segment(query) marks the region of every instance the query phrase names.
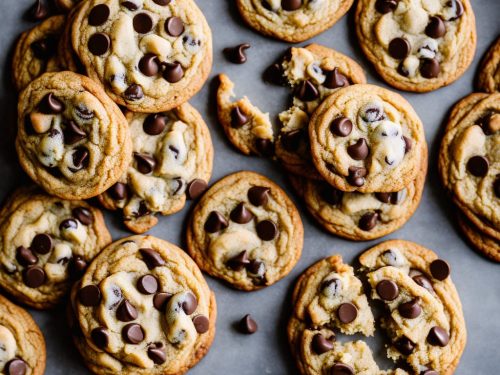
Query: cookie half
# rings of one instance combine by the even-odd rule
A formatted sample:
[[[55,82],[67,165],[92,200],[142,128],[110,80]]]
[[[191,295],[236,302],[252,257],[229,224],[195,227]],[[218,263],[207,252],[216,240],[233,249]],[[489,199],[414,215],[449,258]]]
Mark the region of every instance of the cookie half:
[[[491,92],[496,92],[500,91],[500,38],[497,39],[484,57],[481,65],[479,69],[479,72],[477,80],[477,87],[480,91]]]

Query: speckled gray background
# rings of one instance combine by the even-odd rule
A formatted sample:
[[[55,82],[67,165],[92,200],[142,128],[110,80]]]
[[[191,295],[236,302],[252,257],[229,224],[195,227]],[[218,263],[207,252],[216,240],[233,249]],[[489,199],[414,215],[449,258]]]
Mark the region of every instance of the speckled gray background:
[[[500,368],[500,266],[486,260],[471,249],[459,232],[455,220],[455,213],[441,186],[437,175],[436,158],[445,117],[454,102],[471,92],[479,60],[500,31],[500,0],[472,0],[477,19],[478,45],[474,62],[466,74],[451,86],[426,94],[403,94],[413,105],[423,121],[430,150],[430,169],[423,198],[420,207],[405,227],[387,237],[415,241],[434,250],[452,264],[452,276],[462,299],[468,332],[468,342],[456,374],[499,374]],[[305,240],[302,258],[290,275],[277,284],[259,292],[247,293],[235,291],[218,281],[208,277],[209,283],[216,293],[218,308],[217,334],[210,352],[190,373],[199,375],[224,374],[295,374],[293,360],[287,346],[285,331],[286,322],[291,309],[290,296],[294,282],[298,275],[314,262],[328,255],[340,253],[346,261],[351,261],[365,249],[381,241],[363,242],[348,242],[327,234],[314,223],[302,204],[298,203],[305,226]],[[240,155],[226,141],[216,119],[214,101],[215,75],[225,71],[236,84],[236,90],[239,95],[246,95],[263,110],[275,115],[285,108],[288,93],[286,89],[265,85],[260,78],[263,70],[281,53],[287,48],[287,44],[262,37],[244,26],[231,0],[197,0],[212,28],[214,39],[214,64],[211,78],[201,92],[191,102],[201,111],[211,130],[215,150],[214,181],[231,172],[247,169],[259,172],[271,178],[291,192],[280,167],[269,161]],[[21,15],[33,0],[0,0],[0,34],[2,74],[0,97],[0,198],[4,198],[13,188],[27,182],[18,165],[14,147],[16,120],[16,96],[11,84],[10,59],[13,44],[17,35],[32,25],[21,20]],[[84,374],[88,373],[72,344],[65,322],[63,308],[50,311],[33,313],[45,336],[47,344],[47,374]],[[356,59],[366,70],[369,82],[383,85],[361,53],[353,29],[354,16],[352,10],[332,28],[311,40],[342,52]],[[190,207],[173,216],[163,218],[150,233],[183,246],[183,226]],[[252,46],[248,53],[248,62],[242,66],[230,64],[223,59],[222,48],[248,41]],[[234,323],[246,313],[251,313],[259,323],[259,332],[251,336],[240,335],[234,328]],[[114,240],[126,235],[117,216],[107,215],[107,222],[111,228]],[[379,337],[374,348],[381,364],[385,364],[379,331]]]

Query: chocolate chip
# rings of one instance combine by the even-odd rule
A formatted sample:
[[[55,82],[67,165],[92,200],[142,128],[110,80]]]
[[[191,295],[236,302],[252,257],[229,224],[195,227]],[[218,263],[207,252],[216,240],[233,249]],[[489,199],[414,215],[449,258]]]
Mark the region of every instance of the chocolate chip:
[[[138,344],[144,340],[145,336],[143,329],[139,324],[135,323],[129,323],[122,328],[122,336],[124,340],[125,341],[130,344]]]
[[[224,54],[229,61],[235,64],[242,64],[246,62],[247,61],[247,57],[245,52],[248,48],[252,47],[248,43],[244,43],[234,47],[230,47],[226,48],[223,50]]]
[[[65,144],[70,145],[71,145],[78,142],[83,139],[87,137],[86,133],[73,121],[71,120],[65,123],[65,127],[63,132],[64,136],[64,140]]]
[[[252,318],[250,314],[246,314],[240,321],[238,325],[239,331],[246,334],[252,334],[258,331],[258,325],[254,319]]]
[[[398,37],[399,38],[395,38],[389,43],[388,50],[390,56],[396,59],[403,59],[407,57],[411,49],[410,43],[407,39]]]
[[[32,6],[29,9],[27,13],[28,18],[33,21],[39,21],[44,19],[48,17],[49,15],[49,7],[46,1],[47,0],[36,0]]]
[[[500,198],[500,176],[497,176],[496,179],[493,184],[493,189],[495,194],[497,198]]]
[[[78,293],[78,297],[81,304],[85,306],[96,306],[100,303],[101,299],[101,293],[97,285],[90,284],[80,289]]]
[[[113,200],[122,200],[125,198],[126,194],[126,184],[119,182],[116,183],[116,184],[111,187],[108,191]]]
[[[146,264],[148,268],[149,269],[153,269],[153,268],[165,265],[165,261],[164,260],[158,252],[150,248],[142,248],[138,250],[142,256],[143,260]]]
[[[334,346],[333,342],[324,337],[322,334],[318,333],[314,335],[311,343],[312,349],[315,353],[320,355],[321,354],[325,353],[333,349],[335,347]]]
[[[257,138],[255,142],[256,149],[258,153],[262,156],[266,157],[270,157],[274,155],[274,143],[270,140],[269,139]]]
[[[392,301],[398,297],[399,295],[399,289],[396,283],[391,280],[384,279],[377,284],[376,287],[377,294],[384,300],[388,301]]]
[[[31,250],[32,250],[40,254],[47,254],[51,251],[53,247],[53,243],[52,238],[49,234],[47,234],[41,233],[43,234],[38,234],[34,237],[30,246]]]
[[[488,159],[482,156],[473,156],[468,160],[467,165],[467,169],[473,176],[480,177],[485,177],[488,172],[489,168],[489,164]]]
[[[220,231],[224,229],[228,226],[228,224],[226,220],[222,214],[217,211],[212,211],[209,215],[205,223],[204,228],[206,232],[211,233],[215,233]]]
[[[194,200],[200,197],[206,190],[208,186],[208,184],[203,180],[199,179],[195,179],[189,183],[186,190],[187,198],[193,200]]]
[[[294,95],[299,99],[302,101],[306,102],[313,101],[319,98],[319,92],[317,88],[309,80],[305,80],[300,83],[295,91]]]
[[[148,274],[140,277],[137,282],[137,289],[143,294],[149,295],[157,292],[159,286],[158,284],[158,280],[152,275]]]
[[[231,126],[234,128],[240,128],[249,122],[249,117],[245,115],[238,105],[232,109],[231,114]]]
[[[141,86],[137,84],[132,84],[125,90],[124,94],[125,98],[130,101],[134,101],[142,99],[144,95],[143,90]]]
[[[401,61],[398,66],[397,68],[397,72],[401,75],[405,77],[407,77],[409,76],[409,72],[407,68],[405,66],[403,61]]]
[[[398,3],[398,0],[377,0],[375,4],[375,7],[378,12],[384,14],[394,11],[397,7]]]
[[[91,53],[97,56],[99,56],[103,55],[109,50],[111,43],[109,36],[103,33],[94,33],[89,39],[88,44],[88,48]]]
[[[166,6],[166,5],[170,4],[171,0],[153,0],[154,2],[155,3],[161,6]]]
[[[410,339],[405,336],[401,336],[394,344],[394,345],[398,351],[404,355],[409,356],[414,351],[415,347],[415,343],[413,343]]]
[[[463,5],[460,0],[451,0],[446,3],[447,8],[448,7],[454,7],[455,9],[455,13],[451,18],[450,16],[449,21],[452,21],[457,19],[462,16],[464,12],[464,8]]]
[[[129,10],[132,11],[136,11],[138,9],[138,5],[133,2],[129,1],[125,1],[121,3],[121,6],[123,6]]]
[[[268,203],[270,189],[266,187],[258,186],[254,186],[248,190],[247,196],[251,204],[255,206],[262,206]]]
[[[353,126],[353,125],[350,119],[346,117],[340,117],[333,120],[330,126],[330,130],[334,135],[342,137],[345,137],[351,134]]]
[[[405,143],[405,154],[409,152],[412,148],[412,140],[409,138],[405,136],[403,136],[403,139]]]
[[[72,278],[76,280],[82,277],[87,267],[87,262],[80,256],[74,256],[71,260],[69,266],[69,270]]]
[[[82,207],[77,207],[72,210],[72,215],[80,222],[84,225],[87,226],[93,223],[94,219],[92,214],[91,211],[86,208]]]
[[[431,17],[427,26],[426,27],[425,32],[427,36],[437,39],[445,35],[446,31],[446,27],[444,21],[438,16],[435,16]]]
[[[76,229],[78,226],[78,224],[76,220],[72,219],[65,219],[60,223],[59,228],[61,231],[71,229]]]
[[[398,310],[401,316],[408,319],[414,319],[421,315],[422,309],[420,305],[420,298],[416,298],[408,302],[403,303],[398,306]]]
[[[46,60],[55,55],[57,51],[57,40],[55,36],[50,35],[42,39],[36,41],[31,44],[30,47],[32,50],[35,57],[41,60]]]
[[[350,323],[356,319],[358,312],[356,307],[354,304],[347,302],[349,303],[344,303],[339,306],[337,310],[337,315],[339,319],[342,323],[346,324]]]
[[[326,72],[325,82],[324,80],[323,85],[324,86],[329,89],[333,89],[343,87],[349,86],[349,81],[346,76],[345,76],[339,72],[338,68],[334,68],[333,70],[329,71]]]
[[[369,154],[369,148],[365,138],[360,138],[356,143],[351,145],[347,147],[347,153],[355,160],[362,160],[366,159]]]
[[[153,304],[156,309],[160,311],[165,311],[168,300],[172,297],[172,293],[160,292],[158,294],[157,292],[153,298]]]
[[[263,281],[266,268],[264,263],[262,261],[256,260],[252,260],[247,266],[246,268],[248,273],[252,275],[253,275]]]
[[[209,330],[209,320],[206,316],[202,315],[197,315],[192,319],[194,326],[196,330],[199,334],[203,334]]]
[[[331,205],[335,205],[339,204],[342,200],[343,194],[343,192],[333,187],[327,183],[324,183],[320,185],[320,195],[322,199],[326,202]]]
[[[284,86],[286,83],[286,79],[283,75],[283,71],[281,65],[277,63],[271,65],[264,71],[263,76],[264,81],[277,85]]]
[[[254,216],[251,211],[250,211],[245,207],[244,203],[240,203],[231,211],[230,215],[230,219],[234,222],[235,222],[239,224],[245,224],[253,220]]]
[[[135,160],[137,165],[137,169],[140,173],[144,174],[148,174],[152,172],[154,170],[156,163],[154,157],[148,155],[135,152],[134,155]]]
[[[427,337],[427,341],[430,345],[444,347],[448,344],[449,340],[449,336],[447,332],[442,328],[438,326],[434,326],[436,327],[431,328]]]
[[[109,336],[105,327],[99,327],[94,329],[91,332],[91,337],[92,341],[97,347],[101,349],[105,349],[107,346],[109,342]]]
[[[349,174],[347,178],[347,181],[350,185],[359,187],[364,185],[365,181],[365,177],[367,173],[366,169],[362,167],[358,167],[353,166],[349,167]]]
[[[298,9],[301,8],[303,2],[301,1],[303,0],[282,0],[281,3],[283,10],[288,11],[293,11]]]
[[[17,358],[8,362],[5,366],[4,370],[6,375],[25,375],[28,369],[28,368],[27,364],[22,360]]]
[[[378,223],[379,215],[377,212],[368,212],[363,215],[360,219],[358,223],[358,226],[361,230],[368,231],[372,230],[377,224]]]
[[[163,78],[166,80],[170,83],[175,83],[179,81],[183,78],[184,74],[184,71],[180,63],[176,62],[172,63],[164,63],[162,64],[164,69],[163,74]]]
[[[88,18],[88,24],[92,26],[99,26],[105,23],[108,19],[110,14],[110,10],[108,6],[104,4],[100,4],[95,6],[94,6],[90,12]]]
[[[94,113],[91,109],[87,108],[84,104],[78,104],[75,108],[75,114],[80,118],[84,120],[89,120],[93,118],[94,117]]]
[[[435,59],[423,59],[420,66],[420,72],[423,77],[428,79],[437,77],[439,75],[440,71],[440,66],[439,62]]]
[[[143,129],[146,134],[151,135],[158,135],[162,133],[166,126],[168,118],[163,114],[149,114],[146,118],[143,124]]]
[[[296,152],[299,148],[302,141],[303,134],[303,130],[291,130],[293,131],[286,132],[281,134],[281,142],[285,150],[291,152]]]
[[[47,114],[58,114],[63,112],[65,108],[64,104],[52,93],[47,93],[42,99],[39,104],[39,108],[42,113]]]
[[[451,272],[450,266],[445,260],[439,259],[435,259],[430,265],[430,271],[432,276],[436,279],[442,281],[446,279],[449,276]]]
[[[140,14],[135,15],[133,19],[133,27],[136,32],[141,34],[145,34],[151,31],[153,27],[153,19],[146,13],[138,13]]]
[[[25,267],[28,266],[36,264],[38,262],[38,258],[31,250],[26,248],[22,246],[21,246],[16,249],[16,259],[18,263]]]
[[[375,193],[375,197],[380,201],[383,203],[389,204],[393,204],[394,205],[399,203],[402,195],[401,192],[392,192],[390,193]]]
[[[187,315],[191,315],[196,309],[198,305],[197,299],[196,298],[192,293],[188,292],[186,295],[186,300],[183,302],[182,307],[184,311]]]
[[[259,237],[260,238],[265,241],[271,241],[277,237],[278,233],[278,229],[276,225],[273,221],[269,220],[264,220],[259,222],[256,226],[256,230]]]
[[[89,152],[84,148],[77,148],[73,153],[72,157],[73,161],[74,168],[69,168],[74,172],[83,169],[87,167],[88,167],[89,159]]]
[[[30,266],[30,267],[26,269],[23,273],[23,278],[25,285],[31,288],[37,288],[45,283],[46,279],[46,275],[42,267],[36,266]]]
[[[128,300],[124,299],[120,304],[117,309],[116,312],[116,316],[119,321],[124,322],[129,322],[134,320],[138,318],[138,313],[136,309]]]
[[[422,371],[421,371],[419,375],[439,375],[439,373],[438,372],[431,369],[427,369]]]
[[[250,264],[250,263],[246,249],[242,251],[237,255],[231,258],[227,261],[227,266],[233,270],[238,272],[243,270],[246,266]]]
[[[159,61],[157,56],[154,54],[149,53],[145,55],[139,60],[138,67],[139,69],[145,76],[150,77],[157,75],[160,69]]]
[[[330,371],[330,375],[354,375],[354,369],[350,366],[346,364],[342,363],[335,363],[332,367]]]
[[[431,292],[434,290],[431,282],[425,275],[421,274],[413,276],[412,275],[412,279],[420,286],[426,289]]]
[[[172,16],[174,17],[169,17],[165,22],[164,26],[165,30],[170,36],[177,37],[181,35],[184,31],[184,25],[181,19],[178,17]]]
[[[161,343],[158,345],[153,344],[148,347],[148,356],[154,363],[159,365],[164,363],[166,360],[166,355]],[[155,0],[155,2],[159,2],[161,0]]]

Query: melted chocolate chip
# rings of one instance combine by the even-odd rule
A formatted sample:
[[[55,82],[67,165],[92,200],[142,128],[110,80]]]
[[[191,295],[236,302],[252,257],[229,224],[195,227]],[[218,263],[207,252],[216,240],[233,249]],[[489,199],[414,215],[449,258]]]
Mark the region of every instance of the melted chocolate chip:
[[[135,323],[129,323],[122,328],[122,336],[124,340],[125,341],[130,344],[134,344],[134,345],[138,344],[144,340],[145,336],[143,329],[139,324]]]
[[[194,313],[198,305],[198,303],[196,297],[190,292],[186,294],[186,300],[183,302],[182,307],[184,311],[187,315],[190,315]]]
[[[87,108],[84,104],[78,104],[75,108],[75,114],[80,118],[84,120],[89,120],[93,118],[94,117],[94,113],[91,109]]]
[[[264,81],[277,85],[284,86],[286,83],[286,79],[283,75],[283,71],[281,65],[277,63],[271,65],[264,71],[263,76]]]
[[[181,35],[184,31],[184,25],[181,19],[178,17],[172,16],[174,17],[169,17],[165,22],[164,26],[165,30],[170,36],[177,37]]]
[[[64,136],[64,140],[65,144],[70,145],[74,144],[87,137],[86,133],[73,121],[71,120],[66,123],[65,122],[65,127],[63,132]]]
[[[160,69],[160,66],[158,57],[154,54],[148,53],[141,58],[138,64],[139,69],[145,76],[150,77],[157,75]]]
[[[464,8],[462,2],[459,0],[451,0],[446,3],[447,8],[448,7],[452,7],[455,9],[455,13],[451,18],[450,16],[449,21],[453,21],[459,18],[463,15],[464,11]]]
[[[384,279],[386,280],[382,280],[377,284],[376,289],[378,295],[384,300],[388,301],[392,301],[398,297],[399,295],[399,289],[396,283],[391,280],[390,280]]]
[[[171,0],[153,0],[154,2],[155,3],[161,6],[166,6],[166,5],[170,4]]]
[[[366,169],[362,167],[356,167],[353,166],[349,167],[349,174],[347,178],[347,181],[350,185],[360,187],[364,185],[365,181],[365,177],[367,173]]]
[[[187,198],[193,200],[194,200],[198,198],[207,190],[208,184],[203,180],[199,179],[195,179],[189,183],[186,190]]]
[[[107,332],[107,329],[103,327],[99,327],[94,329],[91,331],[91,337],[92,341],[97,347],[101,349],[105,349],[107,346],[109,342],[109,336]]]
[[[146,264],[149,270],[166,264],[164,260],[158,252],[150,248],[141,248],[139,251],[141,255],[143,260]]]
[[[303,138],[304,132],[301,130],[291,130],[293,131],[286,132],[281,134],[281,142],[285,150],[291,152],[296,152],[299,148]]]
[[[146,134],[151,135],[158,135],[162,133],[166,126],[168,118],[162,114],[149,114],[146,118],[143,124],[143,129]]]
[[[467,170],[474,176],[479,177],[483,177],[487,175],[489,168],[489,164],[488,159],[482,156],[473,156],[468,160],[467,165]]]
[[[416,298],[408,302],[403,303],[398,306],[398,310],[401,316],[408,319],[414,319],[421,315],[422,309],[420,305],[420,298]]]
[[[401,198],[401,192],[393,192],[389,193],[375,193],[375,197],[380,201],[387,204],[394,204],[392,205],[398,204]]]
[[[28,370],[28,366],[27,365],[23,360],[16,358],[7,363],[4,368],[4,371],[6,375],[25,375]]]
[[[447,332],[442,328],[438,326],[434,326],[436,327],[431,328],[427,337],[427,341],[430,345],[444,347],[448,344],[449,340],[449,336]]]
[[[111,45],[111,40],[108,35],[107,35],[103,33],[94,33],[89,39],[88,44],[88,48],[91,53],[97,56],[100,56],[105,54],[109,49]]]
[[[246,266],[250,264],[247,251],[245,250],[244,250],[237,255],[231,258],[227,261],[227,266],[233,270],[238,272],[243,270]]]
[[[277,226],[273,221],[269,220],[263,220],[256,225],[256,230],[259,237],[260,238],[265,241],[271,241],[276,238],[278,234],[278,230]]]
[[[312,349],[315,353],[320,355],[321,354],[325,353],[333,349],[334,345],[332,341],[326,338],[322,335],[322,334],[318,333],[314,335],[314,336],[311,343]]]
[[[440,259],[435,259],[430,265],[430,271],[432,276],[436,279],[442,281],[444,280],[450,275],[451,271],[450,265],[444,260]]]
[[[137,289],[143,294],[149,295],[157,292],[159,286],[158,284],[158,280],[152,275],[148,274],[140,277],[137,282]]]
[[[119,321],[124,322],[129,322],[134,320],[137,319],[138,315],[137,309],[127,300],[125,298],[119,305],[116,311],[116,316]]]
[[[138,5],[131,1],[125,1],[121,3],[121,7],[122,6],[126,8],[131,11],[136,11],[138,9]]]
[[[246,314],[240,321],[238,325],[239,331],[246,334],[252,334],[258,331],[258,326],[256,322],[252,317],[250,314]]]
[[[52,93],[47,93],[42,99],[39,104],[39,108],[42,113],[47,114],[58,114],[63,112],[65,108],[64,104]]]
[[[101,293],[97,285],[90,284],[82,288],[78,291],[78,297],[81,304],[85,306],[96,306],[100,303],[101,299]]]
[[[400,59],[401,60],[407,57],[411,49],[410,43],[407,39],[398,37],[399,38],[395,38],[389,43],[388,50],[390,56],[396,59]]]
[[[147,174],[152,173],[156,165],[156,161],[155,161],[154,157],[145,154],[137,153],[138,152],[134,153],[134,158],[136,162],[136,166],[138,171],[143,174]]]
[[[385,14],[393,11],[396,9],[398,4],[398,0],[377,0],[375,4],[375,9],[380,13]]]
[[[269,195],[270,189],[266,187],[258,186],[254,186],[248,190],[247,196],[251,204],[258,207],[267,204],[267,203],[269,199]]]
[[[205,223],[204,228],[206,232],[211,233],[215,233],[220,231],[226,228],[228,225],[227,221],[222,214],[217,211],[212,211],[209,215]]]
[[[108,19],[110,14],[110,10],[108,6],[105,4],[100,4],[95,6],[94,6],[90,12],[88,18],[88,24],[92,26],[99,26],[105,23]]]
[[[412,140],[409,138],[405,136],[403,136],[403,139],[405,143],[405,154],[409,152],[412,148]]]
[[[160,311],[165,311],[168,302],[172,295],[171,293],[162,292],[156,293],[153,299],[153,304],[156,309]]]
[[[242,64],[246,62],[247,61],[246,50],[251,47],[249,43],[244,43],[234,47],[230,47],[226,48],[223,50],[224,54],[229,61],[235,64]]]
[[[202,315],[196,315],[192,320],[197,333],[201,334],[206,333],[209,329],[209,320],[206,316]]]
[[[255,146],[258,154],[264,157],[270,157],[274,155],[274,143],[270,140],[269,139],[257,138],[255,142]]]
[[[440,66],[439,62],[435,59],[423,59],[420,66],[420,72],[423,77],[428,79],[435,78],[439,75],[440,71]]]
[[[349,86],[349,81],[346,76],[345,76],[339,72],[338,68],[334,68],[333,70],[329,71],[326,72],[325,82],[324,80],[323,85],[324,86],[329,89],[333,89],[343,87]]]
[[[343,303],[338,307],[337,312],[337,316],[340,321],[345,324],[346,324],[350,323],[355,320],[358,314],[358,311],[355,305],[349,302],[347,303]]]
[[[38,258],[31,250],[26,248],[22,246],[21,246],[16,249],[16,259],[18,263],[25,267],[28,266],[36,264],[38,262]]]
[[[69,269],[71,277],[75,280],[81,278],[87,267],[87,262],[80,256],[74,256],[71,260],[69,265]]]
[[[367,158],[369,154],[370,150],[367,143],[366,139],[362,138],[355,143],[347,147],[347,153],[355,160],[363,160]]]
[[[90,210],[86,208],[82,207],[77,207],[72,210],[72,212],[73,216],[80,222],[84,225],[87,226],[93,223],[94,219],[92,214]]]
[[[87,149],[85,148],[77,148],[73,153],[72,157],[74,168],[69,168],[74,172],[75,172],[88,167],[89,159],[89,153]]]
[[[148,351],[147,352],[148,356],[154,363],[159,365],[163,364],[166,360],[166,355],[161,343],[158,346],[153,344],[148,347]],[[169,0],[155,0],[155,2],[164,1],[171,1]]]
[[[354,369],[350,366],[346,364],[342,363],[335,363],[332,367],[330,371],[330,375],[354,375]]]
[[[445,35],[446,31],[446,27],[444,21],[438,16],[434,16],[429,19],[429,22],[425,30],[426,35],[432,38],[436,39],[441,37]]]
[[[363,230],[365,231],[369,231],[373,229],[377,224],[378,223],[379,215],[377,212],[368,212],[363,215],[360,219],[358,223],[358,227]]]
[[[23,273],[23,280],[25,284],[25,285],[31,288],[37,288],[44,284],[46,280],[46,276],[45,272],[42,267],[36,266],[29,266]]]
[[[254,216],[251,211],[250,211],[245,207],[244,203],[240,203],[231,211],[230,215],[230,219],[234,222],[235,222],[239,224],[245,224],[253,220]]]
[[[30,246],[30,249],[38,253],[39,254],[47,254],[52,250],[53,246],[53,242],[52,237],[48,234],[47,234],[41,233],[43,234],[38,234],[34,237]]]
[[[288,11],[294,11],[299,9],[302,7],[303,1],[301,0],[282,0],[281,3],[283,10]]]
[[[249,117],[243,113],[243,112],[238,105],[232,109],[231,114],[231,126],[234,128],[240,128],[249,122]]]
[[[176,62],[172,63],[164,63],[162,64],[164,69],[163,74],[163,78],[170,83],[175,83],[180,81],[184,76],[184,71],[180,63]]]
[[[116,184],[111,187],[108,191],[113,200],[123,200],[126,196],[127,189],[126,184],[119,182],[116,183]]]
[[[313,101],[319,98],[319,92],[317,88],[315,87],[313,83],[308,80],[305,80],[300,83],[295,91],[294,95],[299,99],[302,101],[306,102]]]
[[[59,228],[61,231],[71,229],[76,229],[78,226],[78,224],[76,220],[72,219],[65,219],[60,223]]]
[[[55,36],[50,35],[42,39],[36,41],[31,44],[30,47],[33,52],[34,56],[38,59],[43,60],[47,60],[51,57],[55,55],[57,51],[57,40]]]
[[[353,126],[351,120],[346,117],[340,117],[333,120],[330,126],[330,130],[334,135],[342,137],[345,137],[351,134]]]
[[[136,32],[140,34],[145,34],[151,31],[153,27],[153,20],[149,14],[145,13],[140,13],[136,15],[135,15],[133,19],[133,27]]]
[[[401,336],[394,344],[394,345],[398,351],[404,355],[408,356],[409,355],[413,352],[415,348],[415,344],[409,339],[405,336]]]
[[[124,95],[124,97],[129,101],[136,101],[142,99],[144,96],[143,90],[141,86],[137,84],[132,84],[125,90]]]

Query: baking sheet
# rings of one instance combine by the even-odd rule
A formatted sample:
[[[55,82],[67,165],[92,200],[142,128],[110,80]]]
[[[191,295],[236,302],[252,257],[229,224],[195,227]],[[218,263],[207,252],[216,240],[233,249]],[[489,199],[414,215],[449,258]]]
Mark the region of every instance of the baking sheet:
[[[298,205],[305,226],[305,240],[302,258],[289,276],[278,283],[261,291],[248,293],[233,290],[217,280],[207,277],[209,284],[216,294],[218,309],[217,334],[210,352],[190,373],[195,375],[228,374],[248,375],[252,374],[296,374],[286,339],[286,323],[291,310],[290,297],[294,282],[300,273],[317,260],[335,253],[341,254],[347,262],[354,260],[362,251],[382,241],[352,242],[334,237],[318,227],[292,192],[280,167],[270,161],[241,155],[230,146],[217,122],[214,103],[215,75],[225,72],[236,84],[237,95],[246,95],[263,110],[275,115],[286,107],[288,96],[288,89],[266,85],[260,78],[263,70],[290,45],[266,38],[245,27],[237,13],[233,0],[197,0],[212,28],[214,44],[214,64],[211,77],[203,89],[191,102],[202,113],[210,128],[215,150],[213,182],[229,173],[245,169],[259,172],[274,180],[289,192]],[[452,276],[462,300],[468,331],[467,345],[456,374],[498,374],[500,362],[500,267],[477,254],[468,245],[458,230],[452,205],[442,189],[437,173],[437,154],[445,117],[454,102],[471,92],[479,60],[500,31],[500,0],[472,0],[477,21],[478,43],[476,56],[471,67],[462,78],[450,86],[427,94],[402,93],[412,104],[423,121],[430,150],[429,175],[420,207],[405,227],[386,237],[412,240],[432,249],[452,264]],[[20,18],[33,0],[0,0],[0,33],[2,73],[2,84],[0,88],[0,199],[4,198],[12,189],[28,182],[18,166],[14,145],[16,122],[16,94],[11,84],[10,60],[15,39],[19,33],[33,25]],[[65,321],[64,308],[43,312],[32,311],[45,336],[47,344],[47,374],[87,374],[88,372],[73,345]],[[360,51],[354,31],[354,16],[352,10],[329,30],[310,40],[333,48],[354,58],[365,68],[369,82],[384,86]],[[160,218],[159,224],[149,233],[184,247],[183,231],[190,205],[174,216]],[[248,60],[245,65],[234,65],[223,59],[222,48],[249,41]],[[251,313],[259,324],[259,332],[250,336],[239,334],[233,325],[246,313]],[[105,214],[114,239],[128,235],[121,225],[118,215]],[[378,363],[386,364],[380,333],[374,347]]]

